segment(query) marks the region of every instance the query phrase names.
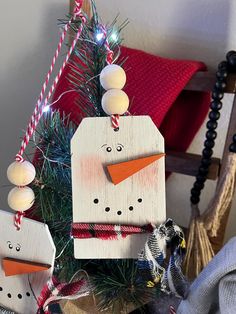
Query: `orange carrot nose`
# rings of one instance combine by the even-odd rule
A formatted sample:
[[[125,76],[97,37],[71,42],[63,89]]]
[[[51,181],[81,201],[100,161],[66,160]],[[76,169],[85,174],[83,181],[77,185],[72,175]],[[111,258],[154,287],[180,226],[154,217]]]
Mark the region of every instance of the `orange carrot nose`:
[[[3,258],[2,263],[3,269],[5,273],[5,276],[11,276],[23,274],[27,274],[37,272],[46,270],[50,268],[51,266],[49,265],[32,262],[25,261],[12,258]]]
[[[166,154],[162,153],[160,154],[156,154],[148,157],[144,157],[128,161],[110,165],[107,166],[107,169],[110,175],[112,182],[116,185],[118,184],[147,166],[161,158]]]

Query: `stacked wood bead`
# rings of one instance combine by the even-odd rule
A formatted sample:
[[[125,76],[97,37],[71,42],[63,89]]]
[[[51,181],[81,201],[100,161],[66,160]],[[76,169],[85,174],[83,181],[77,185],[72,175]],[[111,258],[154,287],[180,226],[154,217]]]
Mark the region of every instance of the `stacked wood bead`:
[[[226,56],[227,61],[223,61],[219,64],[218,69],[216,73],[216,82],[213,89],[212,94],[212,100],[210,106],[209,119],[206,126],[207,126],[206,139],[204,143],[204,148],[202,152],[202,157],[197,176],[192,189],[191,190],[191,204],[199,204],[201,191],[204,187],[204,184],[207,178],[208,171],[211,164],[211,160],[213,153],[213,149],[217,135],[216,129],[218,125],[218,120],[220,117],[220,111],[222,107],[222,100],[224,95],[224,91],[226,87],[226,81],[229,73],[236,70],[236,51],[229,51]],[[236,143],[234,147],[236,151]],[[233,148],[232,143],[231,148],[232,150]]]
[[[115,64],[110,64],[105,67],[101,72],[100,77],[100,82],[102,86],[106,91],[102,98],[102,107],[104,111],[107,115],[121,115],[125,113],[128,109],[129,105],[129,99],[126,93],[122,90],[126,82],[126,75],[124,70],[119,66]]]
[[[26,161],[21,162],[15,161],[8,167],[7,172],[7,176],[9,181],[16,186],[9,192],[8,197],[8,204],[13,210],[23,212],[28,209],[33,205],[35,197],[33,190],[29,187],[27,185],[31,183],[34,179],[36,174],[35,168],[30,162]]]

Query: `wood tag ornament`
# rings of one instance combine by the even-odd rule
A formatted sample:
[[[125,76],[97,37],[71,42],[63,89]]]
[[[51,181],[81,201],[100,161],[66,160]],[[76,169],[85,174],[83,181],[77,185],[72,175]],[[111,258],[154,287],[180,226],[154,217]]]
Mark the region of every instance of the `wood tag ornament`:
[[[18,231],[14,225],[14,214],[1,210],[0,213],[0,304],[4,307],[8,308],[19,314],[36,314],[38,307],[36,299],[40,294],[41,290],[51,276],[53,271],[55,254],[55,247],[49,231],[47,225],[27,218],[23,219],[21,229]]]
[[[115,131],[111,126],[111,117],[103,117],[84,118],[74,135],[71,142],[72,164],[73,221],[75,223],[117,224],[142,226],[151,223],[160,225],[166,218],[165,191],[164,146],[164,139],[149,116],[121,116],[119,120],[119,130]],[[148,234],[136,234],[114,240],[103,240],[95,238],[83,239],[74,239],[74,257],[80,259],[93,258],[137,258],[139,252],[144,248]]]

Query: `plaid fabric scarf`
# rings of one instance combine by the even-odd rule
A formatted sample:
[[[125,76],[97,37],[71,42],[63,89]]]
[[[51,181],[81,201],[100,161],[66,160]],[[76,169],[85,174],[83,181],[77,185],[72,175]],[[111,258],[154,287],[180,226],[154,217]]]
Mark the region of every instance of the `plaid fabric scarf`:
[[[3,314],[17,314],[17,313],[11,310],[1,306],[0,304],[0,313]]]
[[[97,238],[105,240],[115,240],[121,238],[126,238],[128,235],[146,233],[151,233],[153,230],[153,226],[150,224],[142,226],[126,225],[106,224],[84,223],[73,223],[72,226],[71,236],[74,238],[79,239],[93,238]]]
[[[184,257],[185,249],[185,243],[183,231],[171,219],[167,219],[167,221],[154,229],[152,234],[148,238],[143,251],[139,254],[138,263],[138,267],[142,270],[150,272],[153,282],[153,286],[159,282],[161,285],[161,290],[166,293],[172,293],[178,297],[184,297],[188,290],[188,282],[182,273],[181,266]],[[165,261],[167,254],[167,249],[169,249],[171,253],[167,270],[165,268]],[[151,281],[149,281],[147,285],[151,287]]]
[[[39,297],[37,301],[38,305],[38,309],[37,314],[53,314],[49,309],[49,305],[59,303],[60,300],[75,300],[81,297],[89,295],[90,292],[89,287],[87,283],[84,279],[79,280],[79,281],[68,283],[62,283],[58,282],[56,278],[52,277],[43,288]]]

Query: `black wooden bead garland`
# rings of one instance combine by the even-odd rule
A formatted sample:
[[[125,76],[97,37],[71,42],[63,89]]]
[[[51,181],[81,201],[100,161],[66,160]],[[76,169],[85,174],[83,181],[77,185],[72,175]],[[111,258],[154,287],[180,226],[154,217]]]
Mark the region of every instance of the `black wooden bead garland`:
[[[222,107],[222,100],[224,95],[224,91],[226,87],[226,82],[229,72],[236,72],[236,51],[229,51],[226,56],[226,61],[222,61],[218,66],[218,69],[216,73],[216,82],[213,89],[212,94],[212,100],[210,106],[209,119],[206,125],[207,129],[206,135],[206,139],[204,142],[204,148],[202,152],[202,158],[194,184],[191,190],[191,197],[190,199],[192,204],[199,204],[201,191],[204,187],[204,186],[211,163],[213,152],[212,148],[214,147],[217,134],[216,129],[218,125],[217,121],[220,117],[220,111]],[[229,151],[236,153],[236,135],[233,136],[233,142],[230,146]]]

